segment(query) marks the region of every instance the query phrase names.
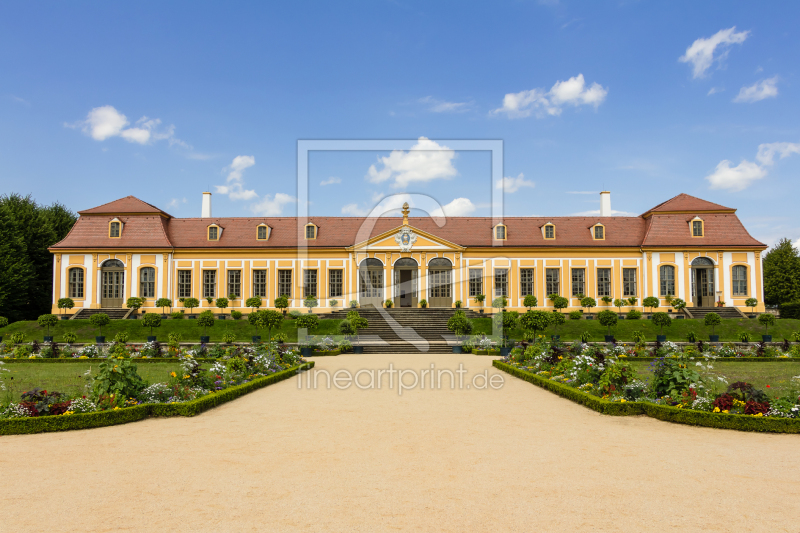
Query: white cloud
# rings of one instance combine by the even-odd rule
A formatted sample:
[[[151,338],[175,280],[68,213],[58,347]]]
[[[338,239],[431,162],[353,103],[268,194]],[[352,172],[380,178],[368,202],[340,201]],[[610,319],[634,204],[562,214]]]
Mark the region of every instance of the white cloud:
[[[420,137],[417,143],[408,151],[397,150],[391,152],[388,157],[380,157],[379,162],[384,166],[379,171],[375,165],[370,165],[366,178],[373,183],[380,183],[390,180],[394,181],[392,188],[406,188],[410,183],[426,182],[438,179],[448,179],[458,174],[452,162],[456,155],[454,151],[450,149],[424,137]]]
[[[250,206],[252,212],[260,216],[276,216],[281,215],[285,205],[291,204],[296,202],[296,198],[284,193],[276,193],[274,196],[270,195],[266,195],[258,202]]]
[[[433,98],[432,95],[419,99],[419,103],[429,105],[428,110],[432,112],[441,113],[459,113],[469,111],[475,103],[473,101],[465,102],[450,102]]]
[[[241,155],[234,158],[230,166],[228,167],[229,173],[226,179],[226,185],[215,185],[217,194],[227,194],[231,200],[248,200],[259,196],[254,190],[246,190],[243,186],[242,177],[244,170],[255,165],[255,160],[253,156],[243,156]]]
[[[557,81],[549,91],[539,88],[519,92],[506,94],[501,108],[496,109],[491,113],[496,114],[504,113],[510,118],[528,117],[533,114],[540,118],[547,115],[554,116],[559,116],[565,103],[573,106],[590,105],[596,109],[604,100],[608,93],[608,89],[595,82],[587,88],[583,75],[580,74],[565,81]]]
[[[97,141],[103,141],[112,137],[120,137],[130,142],[144,145],[154,141],[166,140],[170,146],[177,145],[189,150],[193,149],[191,145],[175,137],[175,126],[171,125],[162,131],[157,130],[162,121],[158,119],[151,119],[145,116],[136,121],[134,127],[127,127],[130,123],[125,115],[112,106],[108,105],[91,109],[86,119],[72,124],[65,124],[65,126],[73,128],[81,127],[82,131]]]
[[[794,154],[800,154],[800,143],[777,142],[779,143],[766,143],[759,145],[756,158],[760,165],[743,159],[739,165],[732,167],[730,161],[724,160],[719,163],[713,173],[705,178],[711,183],[710,189],[726,189],[735,192],[745,189],[754,182],[767,176],[769,167],[773,166],[776,153],[782,159]]]
[[[707,96],[710,96],[714,94],[719,93],[724,91],[724,88],[721,88],[713,87],[708,91]]]
[[[430,216],[435,217],[448,216],[453,217],[466,216],[472,213],[476,210],[476,206],[467,198],[461,197],[462,198],[457,198],[445,205],[440,209],[432,211]]]
[[[357,203],[352,203],[346,205],[342,207],[341,212],[343,215],[358,216],[365,216],[369,213],[370,209],[366,208],[360,208]]]
[[[337,177],[331,177],[327,179],[322,181],[321,181],[320,185],[324,186],[329,185],[335,184],[339,184],[341,183],[341,179]]]
[[[729,51],[730,45],[743,43],[750,33],[749,31],[737,32],[735,26],[734,27],[720,31],[708,38],[700,38],[694,41],[686,50],[685,54],[679,58],[679,61],[693,64],[693,78],[700,78],[705,76],[707,70],[710,68],[714,61],[720,62],[726,57]],[[715,58],[714,54],[718,47],[719,53]]]
[[[185,197],[181,199],[174,198],[167,204],[167,208],[176,208],[183,204],[187,203],[188,200]]]
[[[777,85],[778,75],[771,78],[762,80],[751,86],[741,88],[739,94],[734,98],[733,102],[746,102],[750,103],[759,101],[764,99],[777,97],[778,93]]]
[[[516,178],[512,177],[504,177],[499,180],[496,187],[498,189],[504,190],[504,192],[513,193],[518,191],[522,187],[528,187],[532,188],[535,187],[535,182],[524,180],[524,174],[520,173]]]

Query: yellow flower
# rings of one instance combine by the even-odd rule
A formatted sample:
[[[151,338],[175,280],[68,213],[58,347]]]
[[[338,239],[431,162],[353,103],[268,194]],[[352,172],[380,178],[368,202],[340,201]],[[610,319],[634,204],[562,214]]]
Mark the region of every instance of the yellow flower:
[[[624,398],[620,400],[620,403],[625,403],[626,401]]]
[[[71,411],[67,411],[62,414],[64,415],[72,415],[75,413]]]
[[[720,411],[721,410],[717,407],[715,407],[713,411],[715,413],[719,413]]]
[[[759,417],[763,416],[763,413],[758,413],[754,415],[753,416]]]
[[[729,410],[724,410],[721,412],[725,413],[729,413]]]
[[[119,410],[120,408],[119,406],[115,406],[113,410]]]
[[[184,374],[183,379],[189,379],[190,377],[189,375],[185,375]]]
[[[177,376],[176,372],[172,371],[170,375],[172,376],[170,377],[175,377]]]

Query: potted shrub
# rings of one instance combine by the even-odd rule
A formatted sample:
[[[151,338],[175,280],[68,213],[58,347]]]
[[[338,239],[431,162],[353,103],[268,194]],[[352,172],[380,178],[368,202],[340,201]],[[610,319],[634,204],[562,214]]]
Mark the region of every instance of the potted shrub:
[[[44,336],[44,342],[53,342],[53,338],[50,334],[50,327],[56,325],[58,321],[58,316],[51,314],[46,314],[38,317],[37,321],[39,326],[47,329],[47,335]]]
[[[629,297],[627,300],[628,305],[634,307],[636,306],[638,302],[638,298],[634,296],[635,297]]]
[[[184,307],[188,308],[190,310],[187,316],[188,319],[195,319],[198,317],[192,313],[193,309],[199,307],[201,302],[196,298],[191,297],[185,299],[183,303],[184,303]]]
[[[157,341],[157,337],[153,335],[153,328],[159,328],[161,325],[161,316],[155,313],[148,313],[143,317],[142,322],[142,326],[150,328],[150,334],[147,338],[147,342],[153,342]]]
[[[234,320],[239,320],[242,318],[243,314],[242,312],[236,310],[232,310],[230,314],[231,318]]]
[[[603,296],[602,298],[601,296],[601,300],[606,306],[610,306],[613,300],[612,299],[610,296]]]
[[[352,337],[357,334],[357,330],[350,319],[346,319],[339,324],[339,330],[341,334],[347,337]],[[363,348],[359,346],[353,346],[353,353],[363,353]]]
[[[526,295],[523,300],[523,306],[527,308],[528,308],[529,311],[532,307],[537,307],[538,303],[538,301],[536,297],[532,295]]]
[[[361,329],[366,329],[369,325],[368,320],[360,316],[358,312],[353,310],[348,312],[347,319],[340,324],[340,331],[345,335],[356,335],[356,346],[354,346],[354,353],[358,354],[363,353],[363,348],[360,344],[360,336],[358,332]]]
[[[387,299],[384,303],[384,304],[387,309],[392,308],[393,304],[393,302],[391,299]]]
[[[683,319],[684,317],[682,313],[685,308],[687,304],[683,299],[679,298],[673,298],[671,302],[672,307],[679,313],[676,318],[679,319]]]
[[[277,309],[281,310],[284,316],[286,315],[287,311],[286,311],[289,305],[289,301],[288,296],[282,295],[274,300],[274,305]]]
[[[304,305],[308,310],[309,315],[313,312],[313,308],[315,308],[319,305],[317,298],[314,296],[309,296],[304,299]]]
[[[248,317],[249,323],[259,329],[268,329],[268,339],[271,339],[271,329],[280,328],[284,320],[283,316],[280,312],[272,310],[264,310],[251,313]],[[257,345],[261,340],[261,335],[257,336],[252,336],[252,342]]]
[[[475,295],[474,299],[476,303],[480,306],[479,313],[482,314],[484,313],[483,304],[485,300],[485,296],[484,294],[480,294],[476,296]]]
[[[419,304],[422,309],[427,308],[427,300],[425,299],[423,299],[419,301]]]
[[[222,338],[223,342],[227,344],[232,344],[236,339],[236,335],[231,332],[227,332],[223,334]]]
[[[719,336],[714,333],[716,326],[721,324],[721,320],[720,316],[716,313],[712,312],[705,315],[704,320],[704,325],[712,328],[712,333],[710,336],[710,342],[719,342]]]
[[[139,297],[129,297],[126,302],[126,307],[134,310],[131,314],[131,318],[135,319],[139,309],[144,305],[144,299]]]
[[[457,309],[461,309],[462,305],[462,301],[460,300],[456,300],[454,303],[454,307]]]
[[[755,298],[747,298],[744,305],[751,308],[751,313],[748,318],[756,318],[755,312],[754,309],[758,304],[758,300]]]
[[[605,342],[613,342],[614,338],[610,331],[611,327],[617,325],[618,319],[617,314],[612,311],[608,310],[602,310],[598,315],[598,319],[601,325],[607,327],[607,333],[605,336]]]
[[[105,313],[99,313],[91,315],[90,320],[90,324],[97,328],[99,333],[96,337],[96,343],[101,344],[105,343],[105,338],[102,334],[102,327],[107,325],[111,322],[109,316]]]
[[[621,308],[627,304],[627,300],[623,299],[615,299],[613,302],[614,306],[618,308],[618,315],[620,319],[624,319],[626,316],[622,313]]]
[[[251,314],[255,312],[262,306],[263,302],[261,297],[256,296],[249,298],[245,301],[245,306],[251,308]]]
[[[70,298],[62,298],[57,301],[57,307],[60,309],[65,310],[74,308],[75,302]],[[70,317],[66,315],[65,311],[62,311],[61,320],[66,320]]]
[[[169,307],[171,310],[172,304],[172,300],[165,298],[159,298],[155,303],[156,307],[162,308],[162,313],[161,318],[166,320],[168,316],[164,310],[164,308]]]
[[[349,302],[349,306],[351,309],[355,309],[359,307],[359,302],[356,300],[352,300]]]
[[[720,300],[718,301],[717,302],[717,307],[723,307],[725,306],[725,302],[721,300]]]
[[[224,311],[229,305],[229,299],[224,297],[220,297],[222,298],[217,298],[216,303],[216,307],[220,309],[222,312],[220,316],[218,317],[221,319],[225,319],[225,316]]]
[[[548,327],[551,322],[551,318],[554,314],[544,311],[529,311],[519,317],[519,323],[522,329],[526,332],[532,332],[534,340],[538,331],[543,331]]]
[[[751,336],[749,332],[744,331],[740,333],[739,338],[740,342],[746,344],[750,342],[751,338]]]
[[[660,333],[657,337],[657,342],[666,342],[666,337],[663,333],[663,327],[669,327],[671,324],[671,318],[667,313],[663,312],[653,313],[652,319],[654,324],[660,328]]]
[[[309,333],[317,328],[319,324],[319,317],[313,313],[311,314],[303,315],[297,318],[295,322],[295,325],[298,329],[305,328]],[[313,349],[310,345],[306,344],[305,346],[301,346],[301,354],[305,357],[311,356]],[[298,342],[300,339],[298,331]],[[307,339],[305,343],[309,343]]]
[[[501,343],[500,350],[501,355],[506,356],[510,351],[510,347],[511,343],[508,338],[508,333],[519,324],[519,314],[516,312],[511,312],[503,310],[501,312],[493,317],[493,329],[501,329],[502,333],[503,342]]]
[[[210,307],[211,306],[212,306],[214,302],[214,298],[209,296],[210,297],[206,297],[205,299]]]
[[[650,308],[650,313],[652,313],[654,308],[659,307],[660,303],[657,297],[649,296],[651,297],[646,297],[643,301],[643,306],[646,308]],[[648,319],[652,318],[651,315],[646,316]]]
[[[560,341],[560,336],[558,333],[558,327],[566,322],[566,315],[556,310],[553,310],[551,318],[551,322],[554,326],[554,333],[551,337],[551,341]]]
[[[641,319],[642,314],[640,310],[634,309],[630,309],[626,315],[626,319],[629,320],[637,320]]]
[[[329,300],[329,305],[332,309],[333,308],[337,307],[339,303],[338,300],[334,299],[330,299],[332,300]]]
[[[593,319],[593,316],[591,314],[591,308],[596,306],[597,304],[596,300],[591,297],[584,297],[580,300],[580,304],[583,309],[583,307],[587,308],[587,319]]]
[[[461,336],[468,335],[470,334],[473,328],[472,322],[468,319],[463,311],[457,310],[450,318],[447,324],[447,328],[455,334],[458,343],[460,340]],[[458,345],[452,347],[452,353],[462,353],[462,348],[460,342]]]
[[[65,332],[63,336],[64,342],[69,345],[77,341],[77,335],[73,332]]]
[[[209,310],[207,310],[200,313],[197,319],[197,324],[203,328],[203,334],[200,338],[201,344],[205,344],[209,343],[210,338],[207,334],[207,327],[213,327],[215,322],[216,318],[213,312]]]
[[[773,314],[767,313],[762,313],[758,318],[759,323],[765,327],[765,333],[762,337],[762,342],[772,342],[772,336],[768,334],[768,327],[775,325],[775,318]]]

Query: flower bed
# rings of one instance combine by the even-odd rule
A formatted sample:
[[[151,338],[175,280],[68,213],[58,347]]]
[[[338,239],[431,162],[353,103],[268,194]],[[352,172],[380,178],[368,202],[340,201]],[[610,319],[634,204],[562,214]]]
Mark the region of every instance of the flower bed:
[[[495,361],[494,366],[604,414],[615,415],[646,415],[663,420],[695,425],[752,431],[800,433],[800,376],[794,378],[792,388],[782,396],[771,397],[747,383],[736,382],[729,385],[724,377],[714,371],[715,355],[707,352],[683,351],[674,344],[666,343],[656,351],[658,356],[651,364],[654,374],[651,383],[639,380],[634,369],[626,361],[624,349],[592,346],[585,344],[569,346],[540,342],[523,349],[518,348],[502,361]]]
[[[338,350],[318,350],[313,352],[312,355],[313,357],[328,356],[335,356],[339,355],[343,352],[342,351],[337,349]]]

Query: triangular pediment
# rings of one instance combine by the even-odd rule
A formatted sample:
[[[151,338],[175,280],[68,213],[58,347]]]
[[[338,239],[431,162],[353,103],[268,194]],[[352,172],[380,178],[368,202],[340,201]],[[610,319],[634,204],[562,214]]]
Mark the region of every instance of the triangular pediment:
[[[351,251],[371,250],[402,251],[463,251],[464,247],[448,241],[430,233],[411,226],[404,225],[377,235],[348,248]],[[408,233],[410,237],[405,242],[401,239],[404,233]]]

